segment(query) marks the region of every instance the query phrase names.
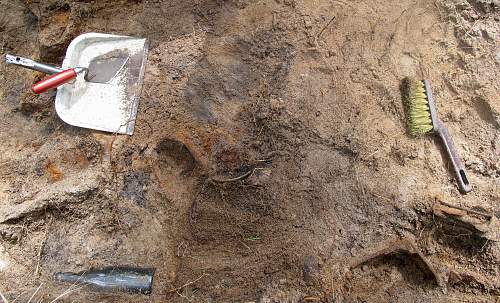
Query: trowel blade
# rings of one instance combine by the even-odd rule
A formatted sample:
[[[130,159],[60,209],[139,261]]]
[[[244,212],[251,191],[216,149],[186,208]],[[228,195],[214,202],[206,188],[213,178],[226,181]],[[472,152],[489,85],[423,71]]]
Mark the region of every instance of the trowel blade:
[[[95,83],[106,83],[113,79],[117,73],[121,70],[128,60],[129,57],[123,54],[115,53],[116,54],[108,53],[109,54],[102,55],[92,59],[89,65],[85,80]]]

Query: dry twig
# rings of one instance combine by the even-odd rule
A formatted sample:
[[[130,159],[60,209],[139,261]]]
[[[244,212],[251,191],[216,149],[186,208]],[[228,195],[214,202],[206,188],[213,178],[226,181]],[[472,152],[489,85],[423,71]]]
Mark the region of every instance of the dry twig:
[[[17,301],[26,291],[23,291],[15,298],[14,299],[12,302],[9,303],[13,303]]]
[[[0,297],[3,301],[5,303],[9,303],[7,299],[5,297],[1,291],[0,292]]]
[[[203,278],[203,277],[208,276],[209,276],[209,274],[203,273],[201,276],[194,280],[186,283],[183,285],[179,287],[169,290],[168,293],[177,292],[190,285],[195,283]]]
[[[30,298],[27,303],[30,303],[31,301],[37,293],[43,284],[42,282],[35,291]]]
[[[45,232],[44,237],[40,245],[39,250],[37,256],[37,263],[36,268],[34,274],[36,276],[38,276],[40,268],[41,257],[43,248],[44,247],[47,240],[48,234],[48,230],[51,225],[52,221],[52,217],[49,223],[49,226]]]
[[[53,303],[57,301],[63,297],[75,291],[79,290],[85,286],[81,286],[76,288],[71,288],[75,285],[73,285],[49,303]]]
[[[254,172],[256,168],[254,168],[237,177],[228,179],[223,179],[211,178],[212,181],[220,183],[232,182],[244,179],[248,177]]]
[[[329,21],[329,22],[325,24],[321,30],[320,30],[315,39],[316,43],[317,46],[317,42],[320,38],[322,34],[331,23],[335,20],[335,16],[333,16]]]
[[[443,201],[439,201],[439,203],[443,205],[448,207],[453,208],[464,211],[470,213],[482,216],[489,218],[490,218],[494,215],[486,213],[470,209],[458,206],[453,205]]]

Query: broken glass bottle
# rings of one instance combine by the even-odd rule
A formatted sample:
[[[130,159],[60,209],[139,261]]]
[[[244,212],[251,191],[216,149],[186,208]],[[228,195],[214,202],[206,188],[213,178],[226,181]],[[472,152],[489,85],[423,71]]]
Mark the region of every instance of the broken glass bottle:
[[[64,272],[57,272],[54,277],[57,281],[76,283],[74,284],[88,285],[97,290],[109,291],[113,292],[117,291],[146,294],[150,294],[152,290],[152,286],[154,271],[152,268],[139,268],[123,266],[118,266],[114,267],[107,267],[99,269],[92,269],[78,273]]]

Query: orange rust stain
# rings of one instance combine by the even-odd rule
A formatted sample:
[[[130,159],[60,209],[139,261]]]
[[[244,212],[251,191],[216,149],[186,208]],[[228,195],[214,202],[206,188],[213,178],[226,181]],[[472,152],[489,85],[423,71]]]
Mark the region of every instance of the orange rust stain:
[[[52,162],[48,162],[45,168],[45,171],[48,177],[51,181],[52,182],[56,182],[61,180],[63,176],[63,174],[59,168]]]
[[[101,147],[100,150],[100,160],[104,160],[107,161],[110,159],[111,155],[111,143],[113,142],[114,136],[114,135],[103,134],[99,133],[95,133],[96,134],[93,134],[94,138],[98,141]]]
[[[198,163],[204,167],[207,167],[208,164],[207,155],[195,142],[194,144],[192,137],[184,132],[180,131],[182,132],[177,132],[174,136],[173,140],[174,139],[184,144],[194,158]]]
[[[70,12],[68,11],[61,11],[56,13],[52,16],[53,22],[54,23],[60,26],[64,26],[64,27],[68,24],[70,15]]]
[[[177,140],[185,145],[199,164],[206,168],[211,166],[210,164],[214,161],[220,160],[229,162],[225,166],[235,167],[239,165],[240,157],[233,147],[236,145],[234,137],[226,131],[222,129],[205,125],[192,125],[190,128],[177,130],[173,135],[173,139]],[[217,151],[221,146],[227,146],[228,152]],[[216,159],[221,157],[225,159]]]
[[[89,166],[89,162],[86,156],[83,152],[79,151],[74,154],[74,160],[76,165],[80,168],[85,168]]]
[[[85,168],[89,166],[89,161],[83,151],[75,149],[71,149],[69,150],[68,150],[61,156],[60,161],[63,167],[69,165],[72,167],[76,166],[77,167],[81,169]]]

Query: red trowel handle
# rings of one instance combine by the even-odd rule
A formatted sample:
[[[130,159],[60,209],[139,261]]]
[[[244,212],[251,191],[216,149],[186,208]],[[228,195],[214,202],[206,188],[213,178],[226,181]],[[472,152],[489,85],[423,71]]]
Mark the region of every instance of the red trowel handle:
[[[32,91],[37,94],[40,94],[52,88],[55,88],[76,78],[79,73],[85,70],[84,68],[76,68],[72,69],[68,69],[50,76],[37,83],[32,86]]]

